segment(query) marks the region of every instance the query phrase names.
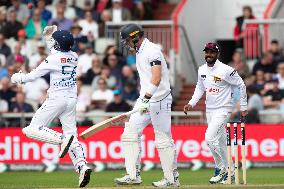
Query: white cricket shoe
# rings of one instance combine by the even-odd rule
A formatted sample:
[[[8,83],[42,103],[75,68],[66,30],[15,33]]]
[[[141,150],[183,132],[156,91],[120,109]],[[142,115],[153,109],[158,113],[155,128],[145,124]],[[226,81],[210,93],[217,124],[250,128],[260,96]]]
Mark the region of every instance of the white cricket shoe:
[[[228,181],[228,172],[223,179],[224,180],[220,181],[220,184],[230,184]],[[232,174],[231,175],[231,183],[232,185],[235,181],[235,177],[234,173]]]
[[[216,168],[215,167],[215,172],[213,177],[210,177],[212,178],[208,181],[212,184],[215,184],[220,182],[227,176],[227,172],[225,168],[221,169],[223,170]]]
[[[138,185],[142,183],[142,180],[140,175],[139,173],[136,177],[136,179],[132,179],[128,176],[130,175],[126,175],[120,178],[116,178],[114,181],[116,184],[121,185]]]
[[[79,178],[79,187],[84,187],[88,184],[90,180],[90,176],[92,171],[87,165],[84,165],[80,167],[79,172],[80,173]]]
[[[175,170],[173,174],[174,174],[174,183],[172,183],[165,178],[164,178],[161,180],[156,182],[152,182],[152,185],[159,188],[169,188],[178,187],[180,186],[179,177],[179,173]]]
[[[73,135],[67,135],[69,136],[65,136],[62,140],[61,147],[59,154],[59,158],[63,158],[67,153],[71,144],[72,144],[74,137]]]

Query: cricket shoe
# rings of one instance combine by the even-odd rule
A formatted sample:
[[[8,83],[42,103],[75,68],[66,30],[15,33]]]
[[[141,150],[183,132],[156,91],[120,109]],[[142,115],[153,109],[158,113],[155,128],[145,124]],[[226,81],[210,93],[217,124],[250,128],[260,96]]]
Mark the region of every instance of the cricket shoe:
[[[212,178],[208,181],[212,184],[215,184],[220,182],[224,179],[227,174],[227,172],[225,168],[221,170],[222,169],[216,168],[215,167],[215,172],[213,177],[210,177]]]
[[[69,135],[65,136],[62,140],[61,147],[59,154],[59,158],[63,158],[67,153],[69,150],[69,148],[73,141],[74,137],[73,135]]]
[[[222,181],[219,182],[220,184],[233,184],[235,180],[235,175],[233,174],[231,174],[231,183],[229,183],[228,179],[229,177],[228,178],[228,173],[226,173],[226,174]]]
[[[179,177],[179,173],[175,170],[173,174],[174,174],[174,183],[172,183],[165,178],[162,179],[162,180],[155,182],[152,183],[153,186],[160,188],[169,188],[178,187],[180,186]]]
[[[80,167],[79,170],[80,175],[79,176],[79,187],[84,187],[88,184],[90,180],[90,176],[92,171],[87,165],[84,165]]]
[[[137,174],[136,179],[131,179],[129,175],[126,175],[120,178],[116,178],[114,181],[116,184],[121,185],[138,185],[142,183],[142,180],[140,174]]]

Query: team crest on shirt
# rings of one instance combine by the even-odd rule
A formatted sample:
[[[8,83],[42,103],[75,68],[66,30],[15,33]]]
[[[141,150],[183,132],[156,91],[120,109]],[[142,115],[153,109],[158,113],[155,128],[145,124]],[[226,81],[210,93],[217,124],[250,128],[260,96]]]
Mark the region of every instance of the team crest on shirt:
[[[61,58],[60,61],[61,59],[61,63],[66,63],[67,62],[66,58]]]
[[[217,76],[213,76],[213,80],[215,83],[220,82],[223,80],[221,78]]]

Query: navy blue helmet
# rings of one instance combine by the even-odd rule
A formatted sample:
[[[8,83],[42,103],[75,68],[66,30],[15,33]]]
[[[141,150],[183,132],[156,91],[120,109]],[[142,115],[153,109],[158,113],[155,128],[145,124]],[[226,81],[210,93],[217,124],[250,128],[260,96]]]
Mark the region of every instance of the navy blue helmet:
[[[54,48],[59,51],[65,52],[70,51],[70,50],[74,43],[74,39],[72,34],[68,31],[64,30],[58,30],[53,33],[52,36],[54,38],[55,42]]]

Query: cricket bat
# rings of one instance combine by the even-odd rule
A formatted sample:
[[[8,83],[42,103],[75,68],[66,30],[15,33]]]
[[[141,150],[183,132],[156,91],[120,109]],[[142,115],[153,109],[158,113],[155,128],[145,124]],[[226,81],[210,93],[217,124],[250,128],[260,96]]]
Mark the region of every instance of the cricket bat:
[[[138,110],[136,109],[134,109],[130,111],[119,115],[108,119],[98,123],[90,127],[81,133],[80,136],[81,137],[84,139],[85,139],[102,130],[120,121],[122,121],[124,120],[130,115],[137,112]]]

